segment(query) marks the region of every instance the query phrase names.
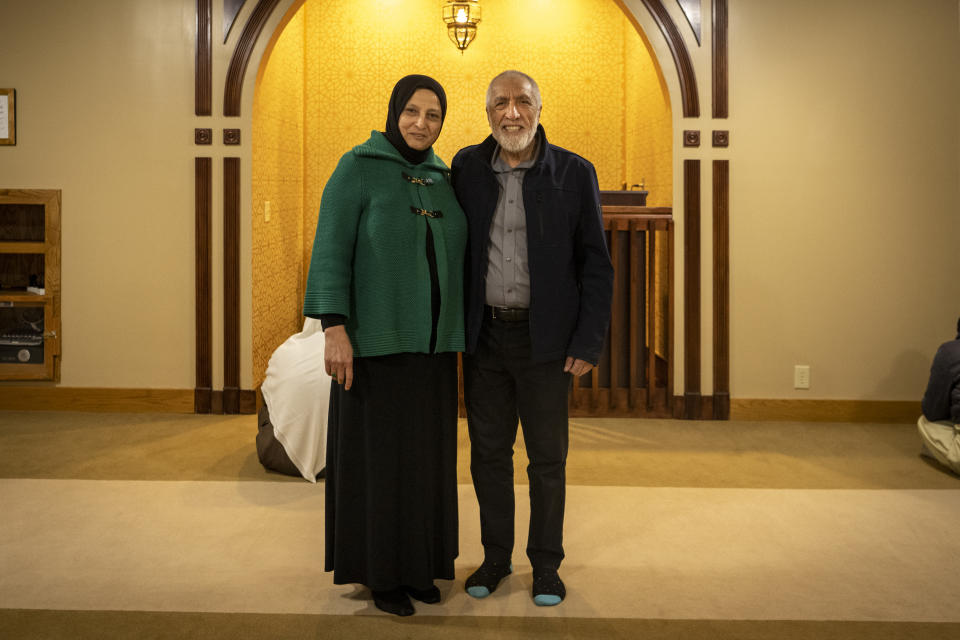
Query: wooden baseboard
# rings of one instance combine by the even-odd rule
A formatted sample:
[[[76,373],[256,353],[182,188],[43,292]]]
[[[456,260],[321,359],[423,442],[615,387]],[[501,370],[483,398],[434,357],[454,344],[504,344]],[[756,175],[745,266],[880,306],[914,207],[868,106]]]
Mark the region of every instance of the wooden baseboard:
[[[762,421],[848,422],[912,423],[916,421],[921,412],[920,401],[816,400],[769,399],[730,399],[730,420]]]
[[[54,386],[5,386],[0,386],[0,410],[53,411],[191,413],[197,412],[197,389],[153,389],[77,388]],[[729,402],[729,419],[751,421],[862,422],[915,422],[921,411],[919,401],[804,400],[784,399],[743,399],[731,398]],[[259,406],[258,390],[240,390],[240,414],[254,414]],[[700,397],[697,415],[689,415],[689,419],[715,419],[713,396]],[[210,413],[223,413],[223,391],[203,390],[210,398]],[[684,417],[684,397],[675,396],[673,414],[676,419]]]
[[[132,389],[110,388],[77,388],[54,386],[13,386],[0,386],[0,409],[24,411],[65,411],[155,413],[183,413],[190,414],[198,412],[198,406],[197,389]],[[251,390],[240,390],[240,413],[250,414],[255,412],[255,392]],[[220,411],[206,411],[203,413],[222,413],[222,402],[215,402],[222,397],[222,392],[205,390],[208,404],[220,405]]]

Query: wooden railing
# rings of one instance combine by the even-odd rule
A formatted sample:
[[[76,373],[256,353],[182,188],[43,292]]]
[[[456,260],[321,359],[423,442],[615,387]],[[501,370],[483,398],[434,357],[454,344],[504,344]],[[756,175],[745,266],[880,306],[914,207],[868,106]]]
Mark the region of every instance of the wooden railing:
[[[673,379],[672,373],[673,281],[673,228],[672,209],[634,206],[603,206],[604,227],[614,269],[614,289],[610,328],[598,367],[574,382],[570,400],[570,415],[672,417]]]

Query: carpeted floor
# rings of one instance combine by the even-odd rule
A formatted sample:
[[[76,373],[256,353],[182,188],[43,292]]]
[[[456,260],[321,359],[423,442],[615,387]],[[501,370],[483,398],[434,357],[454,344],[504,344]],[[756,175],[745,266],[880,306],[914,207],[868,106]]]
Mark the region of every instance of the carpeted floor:
[[[253,449],[255,417],[0,412],[0,638],[450,638],[747,638],[960,638],[960,617],[952,596],[960,591],[960,478],[921,458],[914,425],[706,422],[587,419],[572,420],[563,575],[570,595],[558,608],[537,608],[529,600],[530,568],[523,554],[527,508],[522,440],[517,455],[518,526],[514,573],[492,597],[477,601],[464,594],[462,580],[481,560],[478,517],[467,467],[469,444],[461,424],[459,460],[461,545],[456,581],[440,583],[445,598],[440,605],[418,605],[418,615],[402,620],[377,612],[363,588],[335,586],[322,570],[323,486],[263,471]]]

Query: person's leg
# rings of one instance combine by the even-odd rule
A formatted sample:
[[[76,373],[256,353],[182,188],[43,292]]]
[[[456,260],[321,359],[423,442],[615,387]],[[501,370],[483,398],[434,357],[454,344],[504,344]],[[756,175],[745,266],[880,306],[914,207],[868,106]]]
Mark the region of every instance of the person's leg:
[[[485,322],[476,354],[464,356],[464,393],[471,447],[471,473],[480,509],[482,541],[485,557],[496,562],[509,562],[514,542],[514,519],[515,505],[513,479],[513,450],[517,427],[517,414],[514,382],[508,370],[503,366],[496,326],[490,327]]]
[[[563,559],[563,529],[565,498],[565,466],[568,447],[568,393],[571,376],[563,371],[563,361],[545,363],[529,363],[518,378],[517,390],[520,419],[529,463],[527,468],[531,508],[527,553],[533,568],[558,569]]]
[[[527,553],[533,567],[533,596],[535,604],[546,606],[559,604],[565,597],[565,587],[557,572],[564,556],[563,545],[563,530],[565,499],[565,466],[568,447],[568,390],[571,376],[564,372],[562,360],[548,363],[529,363],[518,378],[519,411],[529,463],[527,468],[531,508]]]
[[[300,471],[289,457],[284,447],[276,437],[275,430],[270,418],[268,406],[264,403],[258,414],[258,433],[256,439],[256,447],[260,463],[267,469],[287,475],[297,477],[301,476]]]
[[[484,548],[484,566],[467,580],[467,591],[476,597],[488,595],[509,572],[514,540],[514,521],[515,507],[513,465],[513,450],[517,428],[516,398],[513,377],[504,365],[502,355],[502,332],[498,325],[490,326],[485,322],[476,354],[463,355],[464,393],[471,447],[471,472],[479,506],[481,523],[481,541]]]

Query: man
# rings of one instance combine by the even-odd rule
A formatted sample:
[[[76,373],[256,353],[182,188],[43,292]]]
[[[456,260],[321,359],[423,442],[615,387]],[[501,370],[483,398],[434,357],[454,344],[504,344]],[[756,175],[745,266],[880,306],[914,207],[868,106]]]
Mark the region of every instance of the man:
[[[534,571],[533,598],[537,605],[556,605],[565,598],[565,587],[557,572],[564,556],[562,541],[568,437],[567,396],[571,378],[588,372],[598,362],[610,316],[613,271],[604,237],[596,173],[591,163],[575,154],[548,143],[539,121],[542,105],[539,89],[533,78],[516,71],[505,71],[493,79],[487,91],[486,109],[492,135],[480,144],[462,149],[451,164],[454,187],[468,221],[468,245],[465,265],[467,353],[464,357],[465,399],[471,443],[471,471],[480,509],[484,562],[466,581],[467,592],[477,598],[490,595],[512,570],[511,557],[514,541],[513,447],[520,418],[527,452],[531,509],[527,553]]]
[[[946,342],[940,346],[934,358],[928,383],[922,402],[922,415],[917,423],[922,442],[923,453],[960,474],[960,319],[958,319],[956,339]]]

